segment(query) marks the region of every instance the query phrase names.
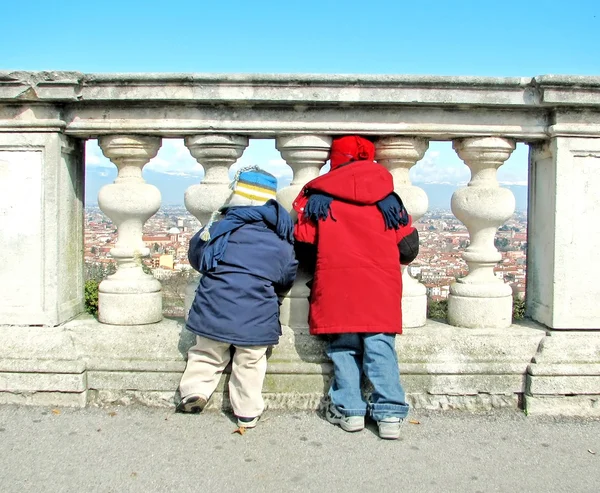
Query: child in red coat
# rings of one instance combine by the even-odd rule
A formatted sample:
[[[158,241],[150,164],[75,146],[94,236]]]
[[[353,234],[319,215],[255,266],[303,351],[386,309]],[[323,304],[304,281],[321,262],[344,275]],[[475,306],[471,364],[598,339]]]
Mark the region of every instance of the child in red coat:
[[[375,146],[366,139],[356,136],[348,136],[333,140],[330,161],[332,171],[309,182],[303,189],[293,204],[299,218],[295,228],[296,250],[300,262],[314,269],[314,278],[311,289],[309,323],[311,335],[331,335],[327,353],[334,365],[334,375],[329,393],[331,403],[326,413],[326,419],[348,431],[358,431],[364,429],[364,418],[368,411],[377,424],[381,438],[394,439],[400,437],[400,426],[408,411],[404,391],[400,382],[394,335],[402,333],[401,310],[402,285],[401,264],[412,263],[418,252],[418,235],[398,195],[394,193],[392,176],[385,167],[374,162]],[[360,384],[363,371],[374,387],[370,402],[365,402]]]

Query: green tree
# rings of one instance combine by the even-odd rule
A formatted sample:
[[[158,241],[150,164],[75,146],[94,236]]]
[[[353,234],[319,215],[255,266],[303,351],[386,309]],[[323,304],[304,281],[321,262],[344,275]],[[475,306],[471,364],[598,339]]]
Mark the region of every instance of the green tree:
[[[447,319],[447,300],[435,301],[428,299],[428,318],[434,319],[445,320]]]
[[[496,237],[494,241],[495,246],[498,250],[502,252],[507,251],[510,249],[510,241],[508,238],[502,237]]]
[[[526,300],[515,297],[513,300],[513,321],[522,320],[525,318],[525,314],[526,306],[525,301]]]
[[[194,275],[193,271],[185,270],[180,271],[176,271],[170,276],[161,281],[163,292],[163,309],[166,314],[174,316],[183,316],[186,289],[189,282]]]
[[[94,279],[90,279],[85,282],[84,287],[84,302],[85,310],[92,315],[97,316],[98,310],[98,293],[99,281]]]
[[[84,266],[84,277],[85,281],[90,280],[95,280],[99,283],[105,278],[115,273],[116,271],[116,266],[114,262],[108,263],[95,262],[91,263],[86,263]]]

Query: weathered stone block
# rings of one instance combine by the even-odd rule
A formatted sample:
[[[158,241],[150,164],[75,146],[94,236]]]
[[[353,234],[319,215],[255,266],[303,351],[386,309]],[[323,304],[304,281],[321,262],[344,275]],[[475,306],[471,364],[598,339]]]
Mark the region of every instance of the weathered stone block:
[[[85,373],[77,374],[30,373],[10,373],[4,372],[0,374],[0,392],[13,392],[17,393],[24,392],[35,392],[39,391],[52,392],[82,392],[87,389],[86,382],[86,377]]]
[[[88,388],[96,390],[124,390],[147,391],[176,391],[181,377],[181,373],[143,371],[145,372],[117,371],[106,371],[88,370]]]
[[[94,389],[88,391],[87,395],[88,403],[95,406],[112,405],[132,405],[136,404],[153,407],[164,407],[166,408],[175,406],[175,392],[163,391],[151,391],[129,390],[122,389],[120,390],[100,390]]]
[[[407,393],[407,401],[411,407],[417,409],[440,410],[445,410],[488,411],[500,408],[509,408],[518,409],[520,402],[520,396],[517,394],[485,394],[463,395],[451,395],[420,393]]]
[[[476,395],[480,393],[503,394],[513,393],[517,394],[525,392],[525,374],[505,375],[486,374],[470,375],[453,374],[439,375],[425,374],[427,375],[402,375],[402,381],[407,392],[419,393],[425,391],[431,394],[456,395]]]
[[[594,395],[534,395],[525,394],[525,408],[528,414],[536,415],[540,414],[545,415],[555,415],[585,417],[600,417],[600,394]]]
[[[583,375],[575,376],[557,376],[559,375],[545,376],[538,375],[530,378],[528,388],[528,393],[532,395],[558,395],[581,394],[600,395],[600,375],[596,376]]]
[[[87,403],[87,392],[28,392],[24,391],[22,392],[0,392],[0,405],[6,404],[39,406],[68,407],[85,407]]]
[[[0,132],[0,245],[0,261],[3,267],[0,273],[0,324],[55,326],[83,312],[83,141],[73,139],[47,127],[46,113],[39,115],[31,107],[25,106],[19,112],[21,122],[30,124],[29,132],[14,131],[8,124],[8,132]],[[0,128],[2,128],[2,115],[0,110]],[[24,263],[14,259],[28,259]],[[59,118],[58,109],[53,118]]]
[[[25,327],[21,326],[0,327],[0,372],[14,372],[67,373],[82,373],[85,369],[85,363],[78,358],[75,346],[69,332],[62,327],[54,328]]]

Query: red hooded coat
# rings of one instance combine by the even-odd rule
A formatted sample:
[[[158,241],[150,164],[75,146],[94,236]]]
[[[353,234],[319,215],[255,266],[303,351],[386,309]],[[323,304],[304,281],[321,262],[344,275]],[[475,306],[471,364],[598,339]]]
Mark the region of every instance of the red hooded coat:
[[[332,171],[309,182],[294,202],[294,208],[298,213],[299,220],[295,228],[296,241],[316,245],[316,265],[310,300],[309,326],[312,335],[359,332],[368,333],[402,333],[401,306],[402,287],[399,243],[402,238],[414,231],[410,223],[397,229],[386,229],[384,219],[376,203],[393,192],[393,178],[387,169],[371,160],[355,161],[339,167],[343,159],[336,159],[332,148]],[[316,222],[305,217],[303,213],[308,199],[306,191],[326,194],[333,197],[328,218]]]

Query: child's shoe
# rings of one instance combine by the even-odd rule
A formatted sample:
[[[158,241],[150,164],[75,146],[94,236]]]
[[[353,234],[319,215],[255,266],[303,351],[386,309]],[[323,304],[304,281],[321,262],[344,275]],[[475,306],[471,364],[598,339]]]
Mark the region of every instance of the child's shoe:
[[[404,418],[393,417],[389,417],[381,420],[377,422],[379,431],[380,438],[385,439],[389,439],[394,440],[400,438],[400,428],[404,421]]]
[[[365,425],[365,420],[364,416],[346,416],[341,413],[333,403],[331,403],[325,412],[325,417],[327,421],[333,424],[337,424],[344,430],[348,432],[355,432],[363,430]]]
[[[200,413],[204,408],[207,404],[208,399],[204,396],[199,394],[191,394],[184,397],[177,406],[176,409],[177,412],[188,413]]]
[[[260,416],[255,416],[257,417],[237,417],[237,423],[238,427],[249,428],[255,428],[260,418]]]

